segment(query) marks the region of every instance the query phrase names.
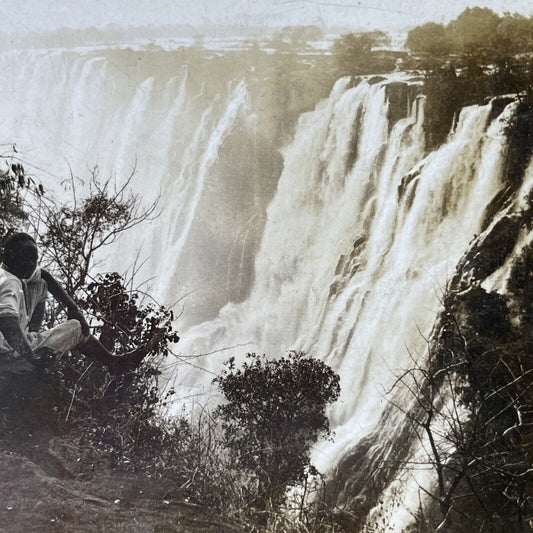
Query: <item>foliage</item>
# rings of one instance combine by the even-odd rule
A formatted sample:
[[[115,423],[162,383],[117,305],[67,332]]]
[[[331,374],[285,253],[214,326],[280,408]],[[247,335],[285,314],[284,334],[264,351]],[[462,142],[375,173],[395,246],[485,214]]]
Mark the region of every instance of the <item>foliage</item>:
[[[87,288],[86,307],[100,323],[94,329],[99,335],[101,342],[112,351],[123,352],[130,350],[139,345],[146,344],[158,333],[164,332],[164,337],[153,347],[152,354],[167,352],[169,342],[178,342],[179,338],[172,325],[174,318],[173,311],[151,303],[144,306],[140,305],[141,296],[139,292],[126,289],[123,278],[117,273],[113,272],[98,276]]]
[[[44,190],[42,184],[37,184],[32,177],[27,176],[23,165],[16,160],[12,155],[6,158],[7,167],[5,171],[0,171],[0,238],[2,243],[8,233],[26,224],[28,219],[28,208],[26,199],[29,194],[41,199],[44,194]]]
[[[437,57],[451,53],[452,46],[450,38],[447,34],[444,26],[433,22],[429,22],[421,26],[416,27],[408,32],[408,36],[404,46],[414,52],[423,52]]]
[[[533,50],[533,21],[521,15],[506,13],[500,20],[496,29],[495,44],[501,52],[508,54],[519,53]]]
[[[390,46],[392,41],[390,35],[383,31],[379,30],[373,30],[365,33],[372,41],[372,47],[385,47]]]
[[[72,400],[67,411],[64,404],[58,411],[79,428],[84,428],[84,432],[116,466],[126,461],[130,468],[151,462],[150,458],[168,436],[160,418],[161,412],[174,392],[171,390],[162,398],[159,379],[164,358],[168,353],[170,342],[178,342],[179,338],[173,327],[173,312],[163,307],[152,304],[141,305],[141,295],[137,292],[126,288],[123,278],[116,273],[109,273],[98,277],[88,286],[86,302],[82,302],[98,321],[92,326],[95,334],[99,333],[101,342],[114,353],[121,353],[149,342],[156,334],[162,336],[144,359],[140,367],[125,375],[113,375],[108,369],[97,367],[75,352],[69,357],[61,358],[50,371],[62,380],[62,387],[71,393]]]
[[[339,39],[334,42],[332,51],[337,61],[342,62],[342,66],[348,66],[350,61],[356,60],[370,52],[373,44],[372,38],[367,34],[347,33],[349,34],[343,34]]]
[[[488,8],[472,7],[474,8],[466,8],[456,19],[448,24],[447,31],[456,49],[463,50],[469,48],[481,49],[480,48],[490,47],[496,32],[500,19],[498,15]]]
[[[533,51],[533,18],[527,18],[521,15],[506,13],[501,17],[488,8],[468,7],[455,19],[445,26],[431,22],[414,28],[409,31],[405,46],[415,53],[427,54],[432,57],[439,57],[451,53],[462,55],[474,53],[483,55],[487,62],[495,61],[498,57]]]
[[[55,411],[69,427],[76,428],[77,439],[82,443],[90,444],[94,449],[93,462],[103,463],[115,468],[120,467],[135,470],[149,470],[154,463],[152,455],[158,450],[164,435],[164,431],[159,422],[160,413],[172,395],[172,390],[167,397],[161,397],[159,383],[161,361],[153,359],[145,360],[139,368],[126,374],[114,375],[105,368],[88,361],[84,356],[75,351],[71,354],[58,360],[48,371],[49,379],[59,384],[64,398],[54,407]]]
[[[281,504],[287,486],[303,480],[309,461],[310,445],[320,437],[330,435],[329,422],[325,412],[327,405],[335,401],[340,393],[339,378],[330,367],[317,359],[306,358],[302,352],[290,352],[288,356],[273,360],[254,354],[249,354],[241,369],[236,369],[234,359],[228,361],[226,370],[216,381],[224,396],[226,403],[218,407],[215,414],[221,420],[226,442],[240,467],[251,474],[258,482],[257,506],[263,509]]]
[[[395,65],[395,60],[391,58],[383,56],[372,50],[375,46],[383,46],[390,42],[390,38],[384,32],[376,31],[371,32],[355,33],[350,33],[344,34],[334,42],[332,49],[332,54],[335,62],[337,73],[341,75],[352,74],[360,74],[386,72],[392,70]]]
[[[89,272],[94,266],[95,254],[104,247],[113,243],[119,235],[151,217],[155,210],[155,203],[145,209],[141,209],[139,199],[127,191],[133,174],[124,183],[119,189],[114,189],[109,181],[103,183],[99,181],[96,170],[93,170],[90,181],[90,194],[79,203],[74,192],[72,206],[50,204],[45,211],[45,230],[41,237],[43,260],[50,263],[56,276],[62,280],[68,292],[74,296],[86,285]]]
[[[366,34],[347,33],[343,35],[333,43],[332,52],[337,69],[341,73],[352,73],[357,67],[358,63],[362,62],[367,55],[371,52],[372,44],[372,39]]]

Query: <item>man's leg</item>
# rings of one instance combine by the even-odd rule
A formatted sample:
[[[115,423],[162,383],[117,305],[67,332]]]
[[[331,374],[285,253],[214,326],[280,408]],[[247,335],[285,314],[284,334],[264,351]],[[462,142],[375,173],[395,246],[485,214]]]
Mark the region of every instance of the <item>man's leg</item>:
[[[161,333],[155,335],[150,342],[131,351],[125,353],[119,356],[110,353],[104,345],[97,339],[94,336],[90,335],[86,342],[82,343],[75,348],[90,358],[98,361],[104,364],[112,371],[121,372],[133,370],[139,366],[143,360],[162,338],[163,334]]]
[[[81,325],[78,320],[72,319],[41,333],[28,333],[28,340],[33,349],[37,351],[43,348],[48,348],[56,354],[60,354],[70,350],[76,349],[88,357],[105,365],[111,370],[119,372],[136,369],[145,357],[161,339],[162,334],[156,335],[148,344],[118,356],[113,354],[97,339],[93,335],[83,336]]]
[[[27,338],[28,342],[34,351],[38,351],[43,348],[47,348],[57,355],[64,353],[74,348],[84,339],[79,321],[75,320],[68,320],[65,322],[61,323],[54,327],[41,332],[27,332]]]

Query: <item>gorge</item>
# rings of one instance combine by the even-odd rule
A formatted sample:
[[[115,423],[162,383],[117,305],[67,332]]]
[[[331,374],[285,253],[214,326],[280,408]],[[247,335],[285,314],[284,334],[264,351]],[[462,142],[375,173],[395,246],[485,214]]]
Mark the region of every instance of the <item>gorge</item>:
[[[360,523],[377,532],[378,501],[385,508],[388,531],[400,531],[409,525],[418,509],[421,485],[428,493],[436,482],[431,469],[389,469],[385,475],[375,474],[384,461],[407,462],[424,447],[408,429],[405,414],[415,402],[407,387],[391,389],[402,371],[428,362],[428,339],[436,339],[449,296],[476,288],[508,300],[509,325],[526,336],[528,316],[508,287],[521,260],[528,279],[533,169],[529,164],[531,145],[517,148],[513,130],[529,140],[532,121],[516,98],[497,98],[461,109],[445,143],[427,152],[424,124],[425,104],[420,75],[397,72],[383,77],[343,78],[310,82],[321,67],[309,59],[272,58],[266,54],[200,54],[180,50],[103,48],[14,51],[0,54],[4,83],[0,105],[2,143],[15,144],[23,161],[54,195],[69,195],[69,171],[79,183],[96,166],[102,178],[112,177],[118,184],[133,172],[132,188],[149,202],[157,198],[161,215],[123,238],[103,264],[106,269],[127,270],[139,258],[150,293],[164,305],[178,304],[181,341],[175,348],[180,357],[199,356],[168,374],[169,381],[178,387],[178,400],[202,404],[217,401],[211,381],[227,357],[253,351],[275,356],[298,349],[327,362],[341,376],[341,398],[329,413],[336,438],[314,449],[313,464],[335,478],[335,502],[350,509],[361,509]]]

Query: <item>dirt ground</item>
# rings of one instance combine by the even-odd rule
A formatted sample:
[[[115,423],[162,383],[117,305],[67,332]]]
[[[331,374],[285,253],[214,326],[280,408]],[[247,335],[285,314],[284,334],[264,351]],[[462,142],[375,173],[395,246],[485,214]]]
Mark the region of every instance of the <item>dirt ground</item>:
[[[82,448],[73,443],[72,435],[62,435],[50,428],[43,427],[26,402],[20,400],[17,393],[18,381],[29,378],[0,373],[0,533],[58,532],[118,532],[149,533],[153,532],[216,533],[237,532],[243,529],[224,522],[208,509],[188,501],[173,490],[169,482],[135,473],[120,472],[89,464]]]

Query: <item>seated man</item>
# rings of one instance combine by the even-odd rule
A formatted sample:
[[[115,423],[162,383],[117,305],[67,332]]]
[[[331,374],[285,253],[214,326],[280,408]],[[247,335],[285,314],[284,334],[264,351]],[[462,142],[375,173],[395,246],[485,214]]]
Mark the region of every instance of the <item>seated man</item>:
[[[114,370],[128,370],[136,367],[160,338],[155,339],[148,345],[128,353],[121,357],[114,356],[90,333],[89,326],[74,302],[50,273],[37,267],[38,251],[35,241],[29,234],[17,233],[10,236],[5,243],[2,266],[0,268],[0,360],[19,355],[36,366],[41,366],[53,355],[57,355],[75,348],[82,353]],[[46,331],[40,331],[48,291],[67,311],[69,320]]]

